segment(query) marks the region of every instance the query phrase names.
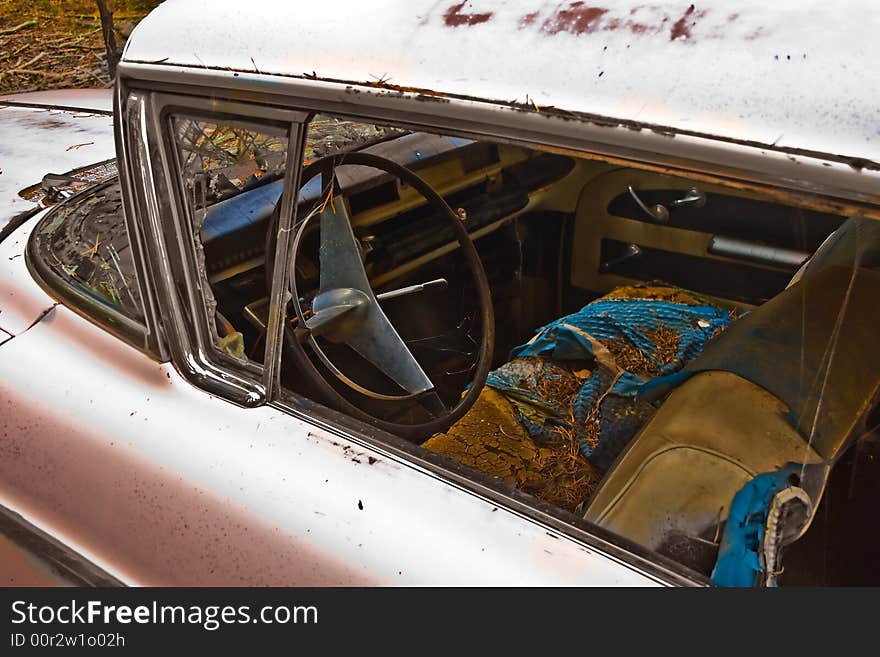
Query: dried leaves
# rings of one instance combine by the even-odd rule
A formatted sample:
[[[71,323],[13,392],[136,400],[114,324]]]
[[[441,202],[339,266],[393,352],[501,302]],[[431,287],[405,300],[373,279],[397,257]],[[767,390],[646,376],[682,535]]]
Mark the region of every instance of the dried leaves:
[[[541,367],[532,368],[530,376],[525,376],[517,383],[517,387],[535,394],[543,400],[552,400],[559,409],[566,409],[571,406],[585,379],[590,376],[590,372],[583,361],[555,361],[533,356],[522,360],[537,359],[542,360]]]

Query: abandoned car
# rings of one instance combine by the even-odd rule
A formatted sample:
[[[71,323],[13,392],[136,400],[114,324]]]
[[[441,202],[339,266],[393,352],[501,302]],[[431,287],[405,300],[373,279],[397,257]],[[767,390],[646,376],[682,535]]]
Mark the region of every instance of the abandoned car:
[[[258,13],[229,0],[168,0],[134,29],[118,69],[112,118],[86,96],[7,96],[0,111],[4,142],[20,130],[45,149],[16,145],[22,165],[5,157],[0,278],[0,494],[7,581],[144,584],[496,584],[773,586],[876,584],[880,357],[875,338],[880,319],[880,112],[875,61],[878,8],[861,1],[859,21],[825,3],[698,2],[539,2],[263,3]]]

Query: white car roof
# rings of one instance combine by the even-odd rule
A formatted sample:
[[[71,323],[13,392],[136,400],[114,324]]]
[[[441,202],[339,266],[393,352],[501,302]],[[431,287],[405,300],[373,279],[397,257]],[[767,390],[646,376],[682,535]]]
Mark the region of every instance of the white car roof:
[[[264,1],[254,5],[234,0],[167,0],[138,25],[125,48],[124,61],[240,71],[374,86],[384,84],[497,103],[517,103],[601,116],[621,122],[778,148],[833,155],[858,167],[874,168],[880,157],[880,5],[874,0],[827,1],[823,0],[703,0],[697,3],[657,0],[645,4],[608,0],[601,3],[494,0],[326,0],[322,2]]]

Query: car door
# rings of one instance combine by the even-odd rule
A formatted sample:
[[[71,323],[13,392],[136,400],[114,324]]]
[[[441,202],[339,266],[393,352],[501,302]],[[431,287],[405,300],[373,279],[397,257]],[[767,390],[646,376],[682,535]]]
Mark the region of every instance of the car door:
[[[67,211],[99,205],[93,190],[18,231],[1,245],[4,284],[23,300],[57,300],[35,323],[0,345],[0,402],[6,410],[0,420],[0,503],[125,584],[203,585],[222,584],[322,585],[409,584],[634,584],[687,580],[602,536],[580,529],[571,530],[550,511],[537,511],[491,482],[480,482],[388,435],[377,439],[375,432],[299,398],[260,399],[251,395],[266,373],[262,365],[218,359],[199,331],[205,331],[204,298],[195,295],[196,263],[170,251],[188,247],[180,232],[153,233],[152,228],[181,226],[178,216],[166,210],[169,163],[160,149],[141,151],[144,178],[135,181],[127,170],[128,212],[143,214],[107,234],[92,235],[67,249],[89,259],[111,246],[117,255],[127,239],[134,269],[119,271],[109,250],[105,269],[96,267],[113,285],[82,286],[83,272],[55,262],[55,278],[40,264],[39,237],[85,215]],[[134,102],[156,128],[155,99],[144,94]],[[143,301],[125,310],[126,289]]]

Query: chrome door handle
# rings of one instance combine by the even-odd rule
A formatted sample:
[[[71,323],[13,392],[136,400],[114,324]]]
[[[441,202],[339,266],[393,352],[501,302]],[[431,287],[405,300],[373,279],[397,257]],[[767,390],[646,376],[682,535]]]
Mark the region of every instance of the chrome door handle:
[[[600,264],[599,271],[604,273],[609,271],[613,267],[631,259],[642,255],[642,250],[637,244],[629,244],[621,255],[606,261]]]
[[[653,220],[657,222],[664,223],[668,222],[670,215],[670,209],[674,209],[685,206],[702,207],[706,204],[707,197],[705,193],[695,187],[688,189],[683,198],[673,201],[668,208],[662,204],[658,204],[648,207],[637,194],[633,187],[629,185],[628,190],[633,199],[644,212]]]
[[[703,207],[706,203],[706,194],[697,188],[694,187],[687,190],[686,195],[682,198],[672,202],[669,207],[673,208],[686,206]]]
[[[628,185],[628,190],[633,199],[644,212],[652,219],[663,224],[669,220],[669,212],[667,208],[661,204],[657,204],[651,207],[649,207],[642,201],[633,188],[632,185]]]

